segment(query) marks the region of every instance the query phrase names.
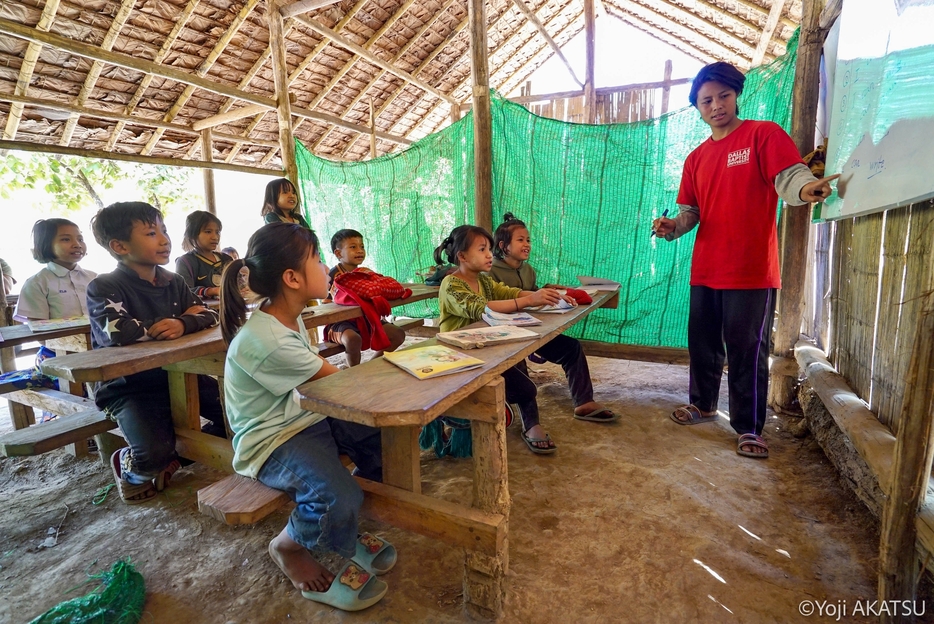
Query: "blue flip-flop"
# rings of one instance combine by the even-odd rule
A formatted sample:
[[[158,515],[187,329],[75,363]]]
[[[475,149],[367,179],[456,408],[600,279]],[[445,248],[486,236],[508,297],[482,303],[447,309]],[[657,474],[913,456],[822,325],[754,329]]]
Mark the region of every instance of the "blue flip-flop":
[[[356,544],[356,553],[352,559],[376,575],[382,575],[387,573],[393,568],[397,561],[397,552],[392,544],[369,533],[363,533],[358,536]]]
[[[302,591],[302,596],[312,601],[319,602],[346,611],[358,611],[369,607],[381,600],[388,590],[388,585],[366,570],[358,563],[350,560],[342,568],[326,592]]]

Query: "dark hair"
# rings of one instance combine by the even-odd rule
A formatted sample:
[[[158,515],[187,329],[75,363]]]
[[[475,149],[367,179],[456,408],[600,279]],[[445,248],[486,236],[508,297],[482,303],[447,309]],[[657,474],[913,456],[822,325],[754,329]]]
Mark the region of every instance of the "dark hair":
[[[266,299],[276,297],[281,291],[282,283],[281,276],[287,270],[299,270],[309,256],[319,252],[319,241],[314,232],[297,224],[277,222],[264,225],[251,236],[245,256],[226,265],[222,277],[220,289],[220,323],[224,340],[228,345],[246,320],[246,304],[239,290],[239,271],[245,265],[249,270],[248,284],[251,291]]]
[[[488,231],[481,227],[470,225],[462,225],[455,228],[434,251],[434,259],[437,265],[444,264],[445,255],[448,263],[458,265],[459,261],[457,255],[468,250],[477,236],[482,236],[486,238],[492,247],[493,242],[493,238]]]
[[[222,223],[216,215],[206,211],[198,210],[187,215],[184,236],[182,243],[182,248],[187,252],[195,250],[197,246],[197,240],[203,228],[211,223],[216,223],[219,231],[223,228]]]
[[[265,190],[264,199],[261,215],[264,217],[271,212],[284,216],[281,210],[278,206],[278,198],[282,188],[287,186],[297,193],[297,188],[293,185],[291,181],[286,178],[279,178],[268,183]],[[296,210],[300,204],[296,203]]]
[[[32,229],[33,241],[33,245],[32,254],[35,260],[42,263],[47,263],[55,260],[53,245],[57,236],[58,228],[62,226],[71,226],[78,227],[76,224],[69,220],[62,218],[51,218],[49,219],[36,221]]]
[[[526,224],[522,221],[516,218],[511,212],[504,213],[504,220],[496,229],[493,236],[492,251],[494,256],[500,259],[504,259],[505,253],[504,249],[511,243],[514,228],[519,227],[527,228]]]
[[[103,247],[115,258],[119,260],[120,256],[110,248],[110,240],[129,241],[134,223],[139,222],[149,226],[154,226],[164,218],[162,212],[146,202],[118,202],[102,208],[91,220],[90,225],[96,241]]]
[[[692,106],[697,107],[698,92],[704,83],[716,81],[734,90],[738,97],[742,92],[745,80],[745,76],[735,67],[729,63],[725,62],[717,62],[705,66],[701,69],[693,80],[689,95],[689,100]],[[737,114],[739,113],[739,109],[737,105]]]
[[[237,255],[235,256],[239,257],[239,252],[233,247],[229,246],[221,249],[221,252],[229,255],[232,256]]]
[[[336,251],[344,241],[353,238],[358,238],[363,239],[363,235],[357,231],[352,229],[341,229],[333,235],[330,242],[332,252]]]

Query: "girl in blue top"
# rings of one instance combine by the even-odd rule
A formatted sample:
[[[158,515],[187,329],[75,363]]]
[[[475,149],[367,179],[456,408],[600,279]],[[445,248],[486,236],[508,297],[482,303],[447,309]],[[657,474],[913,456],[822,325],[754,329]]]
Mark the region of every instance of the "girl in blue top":
[[[380,431],[375,428],[338,420],[304,410],[291,397],[293,389],[307,381],[333,374],[339,370],[317,355],[300,315],[308,300],[327,296],[327,268],[321,263],[317,238],[313,232],[297,224],[273,223],[264,226],[251,236],[246,256],[226,266],[221,287],[221,328],[228,347],[225,366],[225,391],[227,414],[233,434],[234,471],[287,493],[297,504],[285,528],[269,543],[269,555],[305,597],[345,610],[361,610],[381,600],[388,586],[373,575],[388,572],[397,561],[393,545],[371,535],[357,533],[358,513],[364,497],[361,489],[339,458],[340,452],[350,455],[361,477],[380,482],[382,476]],[[247,321],[245,304],[238,286],[238,275],[244,266],[249,269],[249,288],[262,299]],[[335,576],[308,552],[315,548],[329,550],[349,559]]]

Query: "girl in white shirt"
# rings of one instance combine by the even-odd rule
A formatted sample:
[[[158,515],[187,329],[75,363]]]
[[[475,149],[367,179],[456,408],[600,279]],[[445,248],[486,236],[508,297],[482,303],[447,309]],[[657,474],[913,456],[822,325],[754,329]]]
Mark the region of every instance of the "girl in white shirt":
[[[34,241],[33,256],[38,262],[47,264],[44,268],[26,280],[21,290],[14,313],[14,318],[20,322],[87,316],[86,288],[89,282],[96,277],[96,273],[80,268],[77,263],[87,254],[87,247],[82,234],[77,225],[67,219],[54,218],[36,221],[32,231]]]

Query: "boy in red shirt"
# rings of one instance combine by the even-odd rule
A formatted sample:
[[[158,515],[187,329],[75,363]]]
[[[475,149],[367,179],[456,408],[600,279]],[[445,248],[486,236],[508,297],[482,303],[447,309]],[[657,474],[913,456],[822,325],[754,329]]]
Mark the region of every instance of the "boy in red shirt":
[[[688,341],[690,360],[690,404],[676,409],[670,416],[677,424],[690,425],[716,420],[719,390],[725,356],[729,355],[729,409],[731,425],[739,435],[737,453],[748,457],[767,458],[769,449],[761,435],[766,419],[769,341],[774,313],[776,289],[781,288],[775,213],[779,196],[790,207],[824,200],[831,192],[829,182],[839,176],[816,179],[803,162],[791,137],[778,125],[769,121],[741,120],[736,99],[742,92],[745,76],[730,64],[720,61],[702,68],[693,82],[689,98],[713,133],[686,158],[677,200],[680,210],[675,219],[659,218],[653,222],[654,234],[671,241],[698,226],[692,261]]]

